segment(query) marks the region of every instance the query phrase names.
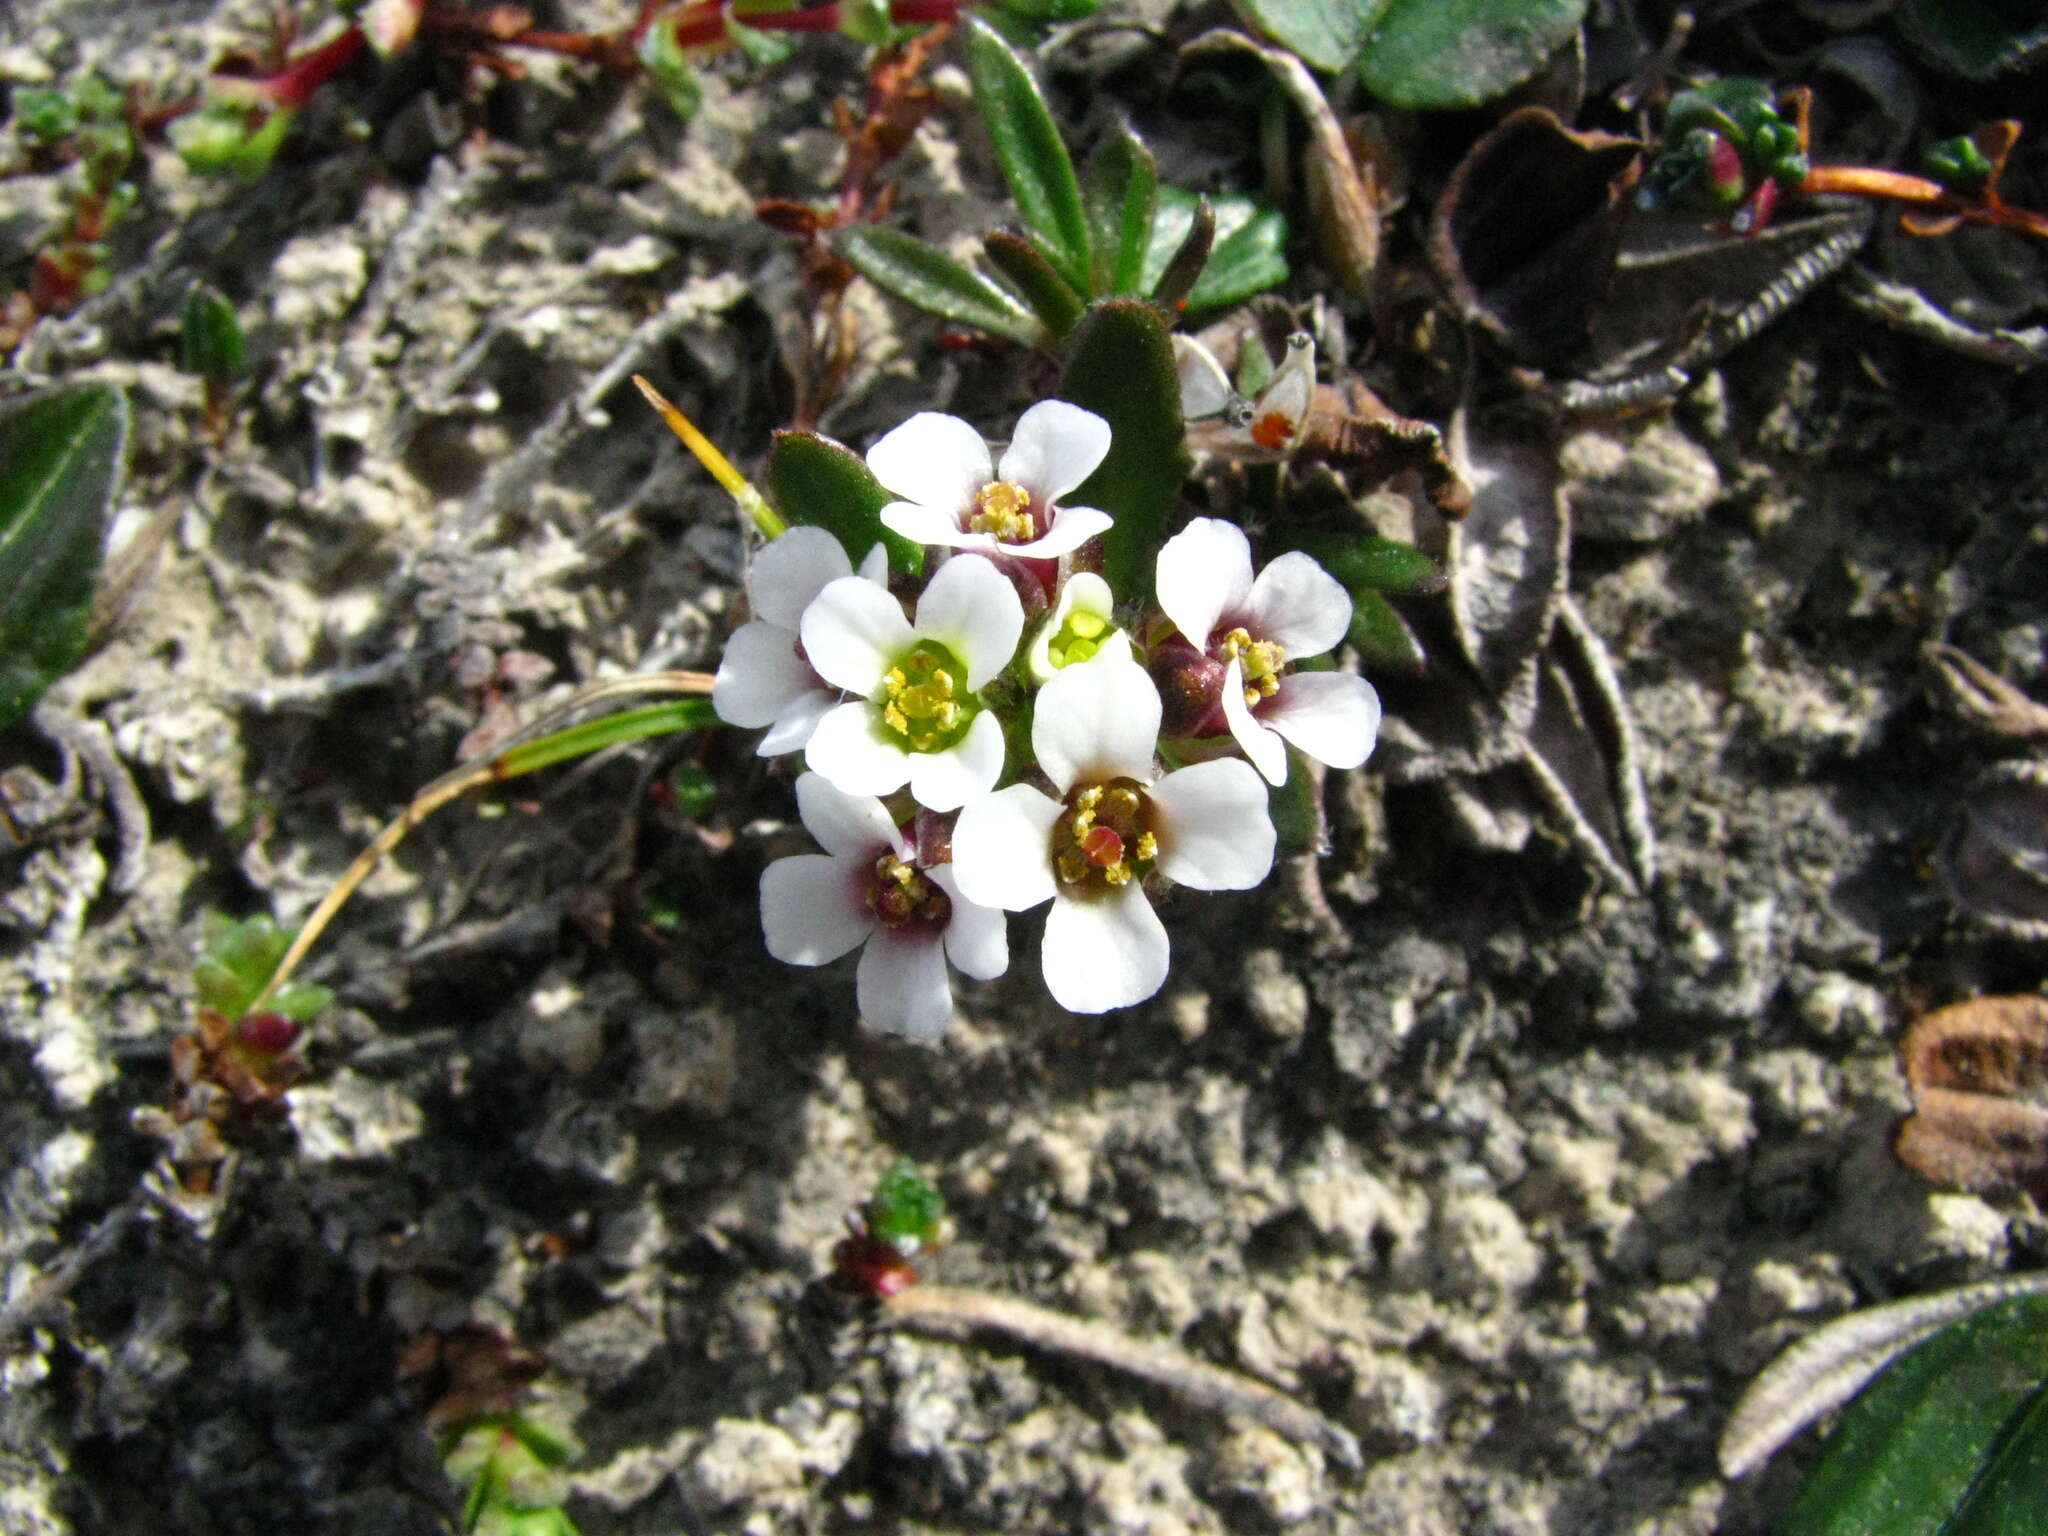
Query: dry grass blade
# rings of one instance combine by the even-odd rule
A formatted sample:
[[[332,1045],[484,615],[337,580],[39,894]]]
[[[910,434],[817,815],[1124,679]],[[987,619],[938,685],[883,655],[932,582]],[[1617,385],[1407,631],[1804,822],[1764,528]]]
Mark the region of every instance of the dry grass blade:
[[[982,1330],[999,1333],[1035,1348],[1090,1360],[1144,1379],[1203,1409],[1246,1416],[1300,1443],[1316,1445],[1348,1468],[1358,1469],[1363,1463],[1356,1437],[1315,1410],[1257,1380],[1211,1365],[1170,1344],[1132,1338],[1102,1323],[1072,1317],[1013,1298],[965,1288],[916,1284],[886,1300],[886,1315],[895,1325],[950,1338]]]

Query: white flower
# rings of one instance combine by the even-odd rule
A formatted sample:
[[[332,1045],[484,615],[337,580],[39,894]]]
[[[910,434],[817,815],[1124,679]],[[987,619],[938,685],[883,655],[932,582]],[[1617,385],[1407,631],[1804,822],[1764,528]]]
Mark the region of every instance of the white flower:
[[[876,798],[844,794],[819,775],[806,773],[795,785],[803,823],[826,852],[783,858],[767,866],[761,881],[762,922],[769,953],[788,963],[808,966],[826,964],[865,943],[857,972],[857,1000],[862,1015],[880,1029],[921,1039],[937,1038],[951,1018],[952,1000],[946,961],[977,980],[1000,976],[1009,962],[1004,914],[962,898],[947,867],[920,868],[905,838]]]
[[[817,724],[806,750],[806,764],[848,794],[883,795],[909,784],[916,801],[932,810],[952,810],[991,790],[1002,770],[1005,748],[1001,724],[974,696],[1003,670],[1016,652],[1024,620],[1022,604],[1009,581],[984,558],[967,556],[951,559],[931,578],[918,602],[914,626],[887,590],[854,576],[830,582],[803,613],[799,631],[809,664],[830,684],[861,697],[830,709]]]
[[[1062,583],[1057,604],[1034,636],[1027,654],[1030,673],[1039,682],[1047,681],[1061,669],[1087,661],[1104,649],[1116,646],[1127,656],[1132,649],[1127,636],[1113,624],[1113,593],[1106,580],[1093,572],[1077,572]]]
[[[1049,399],[1025,411],[998,466],[993,467],[988,447],[974,427],[954,416],[920,412],[882,438],[866,454],[867,465],[884,487],[904,499],[884,505],[879,516],[884,526],[914,542],[1043,560],[1064,556],[1111,526],[1111,517],[1098,509],[1058,504],[1096,470],[1108,452],[1112,433],[1104,419],[1066,402]]]
[[[715,712],[727,723],[746,728],[769,727],[756,749],[759,756],[772,756],[804,748],[818,722],[840,697],[807,663],[797,647],[800,614],[828,583],[853,574],[853,567],[838,539],[823,528],[798,525],[767,544],[754,559],[745,584],[755,618],[732,635],[721,658],[712,695]],[[862,562],[860,577],[880,587],[886,580],[886,550],[877,543]]]
[[[1041,955],[1046,982],[1055,1000],[1069,1010],[1090,1014],[1137,1003],[1155,993],[1167,975],[1169,940],[1143,889],[1152,872],[1197,890],[1248,889],[1270,871],[1276,843],[1264,786],[1249,765],[1234,758],[1204,762],[1152,780],[1161,702],[1149,676],[1125,654],[1115,650],[1062,671],[1037,693],[1032,735],[1037,761],[1062,798],[1056,801],[1030,785],[1013,785],[964,808],[953,834],[954,873],[967,899],[1017,912],[1052,898]]]
[[[1338,672],[1286,672],[1287,662],[1328,652],[1346,635],[1353,611],[1349,594],[1311,556],[1298,552],[1283,553],[1253,579],[1250,545],[1242,529],[1223,520],[1200,518],[1163,546],[1156,565],[1158,604],[1192,646],[1226,666],[1220,705],[1231,736],[1270,783],[1280,785],[1288,775],[1284,741],[1333,768],[1355,768],[1364,762],[1375,742],[1381,713],[1378,695],[1364,679]]]

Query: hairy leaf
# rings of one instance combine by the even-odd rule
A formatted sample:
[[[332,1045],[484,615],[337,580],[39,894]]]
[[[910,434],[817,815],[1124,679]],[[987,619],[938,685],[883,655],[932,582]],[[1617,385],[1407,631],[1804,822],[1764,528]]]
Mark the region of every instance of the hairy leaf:
[[[927,244],[901,232],[873,227],[854,227],[841,233],[839,251],[863,276],[906,302],[933,314],[1031,347],[1048,340],[1044,326],[1008,291]]]
[[[1390,0],[1368,36],[1358,58],[1361,81],[1373,94],[1394,105],[1421,110],[1473,107],[1499,96],[1536,73],[1552,52],[1570,38],[1584,16],[1587,0]]]
[[[1126,124],[1119,124],[1097,147],[1087,166],[1086,191],[1092,246],[1094,293],[1098,296],[1133,297],[1139,295],[1155,217],[1159,192],[1156,164],[1151,153]]]
[[[1120,600],[1150,593],[1154,573],[1152,563],[1189,468],[1173,351],[1167,327],[1150,304],[1114,299],[1096,307],[1075,332],[1059,396],[1105,417],[1113,431],[1109,453],[1100,467],[1068,499],[1074,504],[1101,508],[1116,520],[1104,536],[1104,575]]]
[[[923,549],[884,529],[879,519],[880,509],[897,498],[880,484],[862,459],[840,443],[812,432],[782,431],[775,434],[767,466],[767,477],[773,501],[789,521],[824,527],[836,536],[856,566],[878,540],[887,545],[891,569],[914,574],[922,570]]]
[[[967,50],[970,77],[1000,165],[1024,221],[1054,266],[1080,291],[1088,290],[1091,261],[1088,223],[1072,161],[1034,77],[1021,58],[999,34],[980,20],[969,22]]]

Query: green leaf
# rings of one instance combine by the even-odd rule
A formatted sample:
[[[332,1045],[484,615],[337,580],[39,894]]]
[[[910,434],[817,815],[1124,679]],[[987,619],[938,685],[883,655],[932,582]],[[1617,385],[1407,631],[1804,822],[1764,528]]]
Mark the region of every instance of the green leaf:
[[[55,389],[19,400],[0,413],[0,729],[14,724],[32,708],[45,690],[81,659],[86,649],[105,532],[122,475],[129,411],[122,391],[104,384]]]
[[[241,1019],[272,977],[298,930],[280,928],[269,915],[258,914],[240,922],[211,911],[203,919],[202,954],[192,971],[200,1002],[232,1023]],[[284,988],[270,1000],[269,1010],[304,1023],[332,1003],[332,993],[323,987],[302,984]]]
[[[1158,183],[1155,157],[1127,125],[1120,122],[1098,145],[1087,166],[1086,193],[1093,262],[1093,293],[1098,296],[1132,297],[1139,296],[1157,207]]]
[[[812,432],[778,431],[774,436],[766,471],[771,497],[789,522],[823,526],[837,537],[856,566],[879,540],[888,547],[890,568],[914,575],[923,569],[923,548],[883,528],[878,516],[882,507],[899,498],[883,487],[860,457],[838,442]]]
[[[1054,339],[1064,337],[1081,318],[1084,300],[1030,241],[1012,231],[998,230],[984,237],[984,252],[998,275],[1014,286]]]
[[[1179,388],[1169,331],[1154,307],[1136,300],[1109,300],[1092,310],[1074,334],[1059,395],[1106,418],[1113,432],[1109,453],[1093,475],[1067,498],[1071,504],[1098,507],[1116,520],[1103,537],[1105,578],[1120,600],[1150,594],[1155,556],[1190,466],[1180,409]]]
[[[2048,1296],[2022,1296],[1994,1305],[1940,1332],[1893,1362],[1849,1407],[1789,1514],[1778,1528],[1778,1536],[1904,1536],[1922,1532],[1953,1536],[2048,1530],[2048,1480],[2040,1473],[2048,1448],[2043,1382],[2048,1375]]]
[[[1283,254],[1288,232],[1285,216],[1265,199],[1253,195],[1226,193],[1207,199],[1215,219],[1215,232],[1205,262],[1186,297],[1184,308],[1198,310],[1229,307],[1259,291],[1285,281],[1289,271]],[[1143,289],[1167,298],[1161,284],[1184,243],[1195,232],[1198,206],[1204,199],[1183,189],[1167,187],[1159,189],[1158,208],[1144,270]]]
[[[1587,0],[1390,0],[1368,35],[1359,57],[1360,79],[1370,92],[1393,105],[1422,110],[1473,107],[1491,100],[1537,73],[1552,52],[1569,39],[1583,18]]]
[[[837,241],[840,252],[863,276],[906,302],[935,315],[1030,346],[1040,346],[1049,339],[1044,327],[1012,294],[933,247],[899,231],[861,226],[844,230]]]
[[[183,370],[206,380],[224,383],[240,378],[246,371],[246,342],[234,307],[219,291],[201,283],[189,291],[182,310],[180,339]]]
[[[494,765],[499,778],[524,775],[561,762],[580,758],[615,744],[719,724],[709,699],[693,697],[621,712],[564,729],[506,750]]]
[[[997,32],[978,19],[969,22],[967,48],[969,75],[1000,166],[1025,224],[1055,267],[1080,292],[1088,291],[1091,262],[1088,224],[1072,162],[1036,81],[1022,59]]]
[[[1918,52],[1941,69],[1975,80],[2030,66],[2048,52],[2048,21],[2036,0],[1908,0],[1899,16],[1903,31]]]
[[[1310,538],[1301,547],[1347,588],[1412,595],[1442,592],[1448,580],[1440,564],[1414,545],[1375,536],[1337,536]]]
[[[1387,5],[1387,0],[1235,0],[1235,7],[1253,27],[1312,66],[1327,73],[1339,71],[1352,59],[1369,29]]]
[[[1286,780],[1279,786],[1268,786],[1269,812],[1277,837],[1276,853],[1281,857],[1317,851],[1324,841],[1324,817],[1317,783],[1300,753],[1290,745],[1286,750],[1288,772]]]
[[[1404,618],[1379,593],[1364,588],[1353,592],[1353,615],[1347,639],[1358,654],[1363,672],[1418,677],[1427,669],[1427,655]]]

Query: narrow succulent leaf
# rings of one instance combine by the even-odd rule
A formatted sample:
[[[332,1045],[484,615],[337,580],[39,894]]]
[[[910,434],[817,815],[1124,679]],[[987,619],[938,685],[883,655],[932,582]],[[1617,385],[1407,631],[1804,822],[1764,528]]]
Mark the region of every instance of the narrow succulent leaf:
[[[886,545],[893,570],[914,574],[923,570],[923,549],[884,529],[879,518],[880,509],[897,499],[878,482],[863,460],[845,446],[813,432],[776,432],[767,467],[767,481],[776,504],[792,523],[809,523],[826,528],[836,536],[856,566],[879,541]]]
[[[233,305],[214,288],[201,284],[192,288],[183,305],[180,330],[181,360],[184,371],[206,380],[226,382],[238,379],[246,372],[246,342]]]
[[[1327,536],[1309,540],[1302,547],[1347,588],[1409,595],[1430,595],[1445,589],[1447,577],[1438,561],[1413,545],[1377,536]]]
[[[497,762],[497,776],[507,778],[522,775],[565,761],[580,758],[613,745],[718,724],[709,699],[689,698],[622,712],[550,734],[507,750]]]
[[[840,235],[839,251],[865,277],[890,293],[927,312],[1029,346],[1042,345],[1048,338],[1043,324],[1008,291],[929,245],[899,231],[858,226]]]
[[[1287,749],[1288,774],[1282,785],[1268,787],[1268,809],[1277,837],[1276,851],[1280,857],[1316,852],[1324,841],[1324,820],[1320,794],[1320,774],[1290,745]]]
[[[1368,588],[1353,590],[1353,616],[1347,639],[1359,655],[1361,668],[1367,675],[1420,676],[1428,668],[1427,655],[1416,636],[1403,617],[1381,596]]]
[[[967,49],[969,74],[1001,168],[1024,221],[1055,266],[1080,292],[1087,289],[1091,260],[1088,224],[1072,161],[1031,70],[1000,34],[978,19],[969,22]]]
[[[122,475],[128,424],[128,402],[119,390],[107,385],[87,385],[32,395],[0,414],[0,729],[15,723],[32,708],[44,691],[82,658],[86,647],[106,527]]]
[[[1080,320],[1084,307],[1082,298],[1033,243],[1011,231],[1001,229],[984,237],[984,252],[996,273],[1014,287],[1054,339],[1063,338]]]
[[[2015,1297],[2048,1296],[2048,1274],[2033,1274],[1992,1281],[1858,1311],[1831,1322],[1785,1350],[1750,1384],[1723,1431],[1718,1457],[1725,1476],[1737,1479],[1759,1466],[1808,1425],[1854,1396],[1875,1374],[1905,1351],[1953,1322]]]
[[[1196,198],[1181,217],[1178,189],[1162,188],[1141,288],[1150,293],[1154,302],[1173,314],[1182,312],[1213,251],[1216,233],[1216,215],[1208,198]]]
[[[1389,104],[1418,110],[1468,108],[1490,101],[1537,73],[1552,52],[1570,38],[1584,16],[1587,0],[1390,0],[1366,39],[1358,58],[1360,78],[1368,90]]]
[[[2044,1375],[2048,1375],[2048,1296],[2010,1298],[1942,1330],[1893,1363],[1848,1409],[1777,1536],[1871,1536],[1876,1533],[1940,1532],[1955,1536],[2048,1529],[2048,1480],[2024,1486],[2024,1473],[2048,1457],[2048,1415],[2044,1415]]]
[[[1099,143],[1086,168],[1086,196],[1091,238],[1095,296],[1134,297],[1139,295],[1157,207],[1158,183],[1156,163],[1150,151],[1126,124],[1121,123]]]
[[[1098,470],[1067,499],[1073,504],[1097,507],[1113,516],[1113,526],[1103,535],[1104,575],[1120,600],[1150,593],[1156,552],[1190,466],[1180,408],[1179,385],[1169,333],[1156,310],[1140,301],[1110,300],[1094,308],[1075,331],[1059,396],[1105,417],[1112,430],[1110,451]]]
[[[1387,4],[1387,0],[1234,0],[1235,9],[1258,31],[1319,70],[1332,74],[1348,64]]]
[[[1285,283],[1290,273],[1284,252],[1289,232],[1287,220],[1277,208],[1262,205],[1251,217],[1217,242],[1209,262],[1186,300],[1190,312],[1211,312],[1233,308],[1254,295]]]

